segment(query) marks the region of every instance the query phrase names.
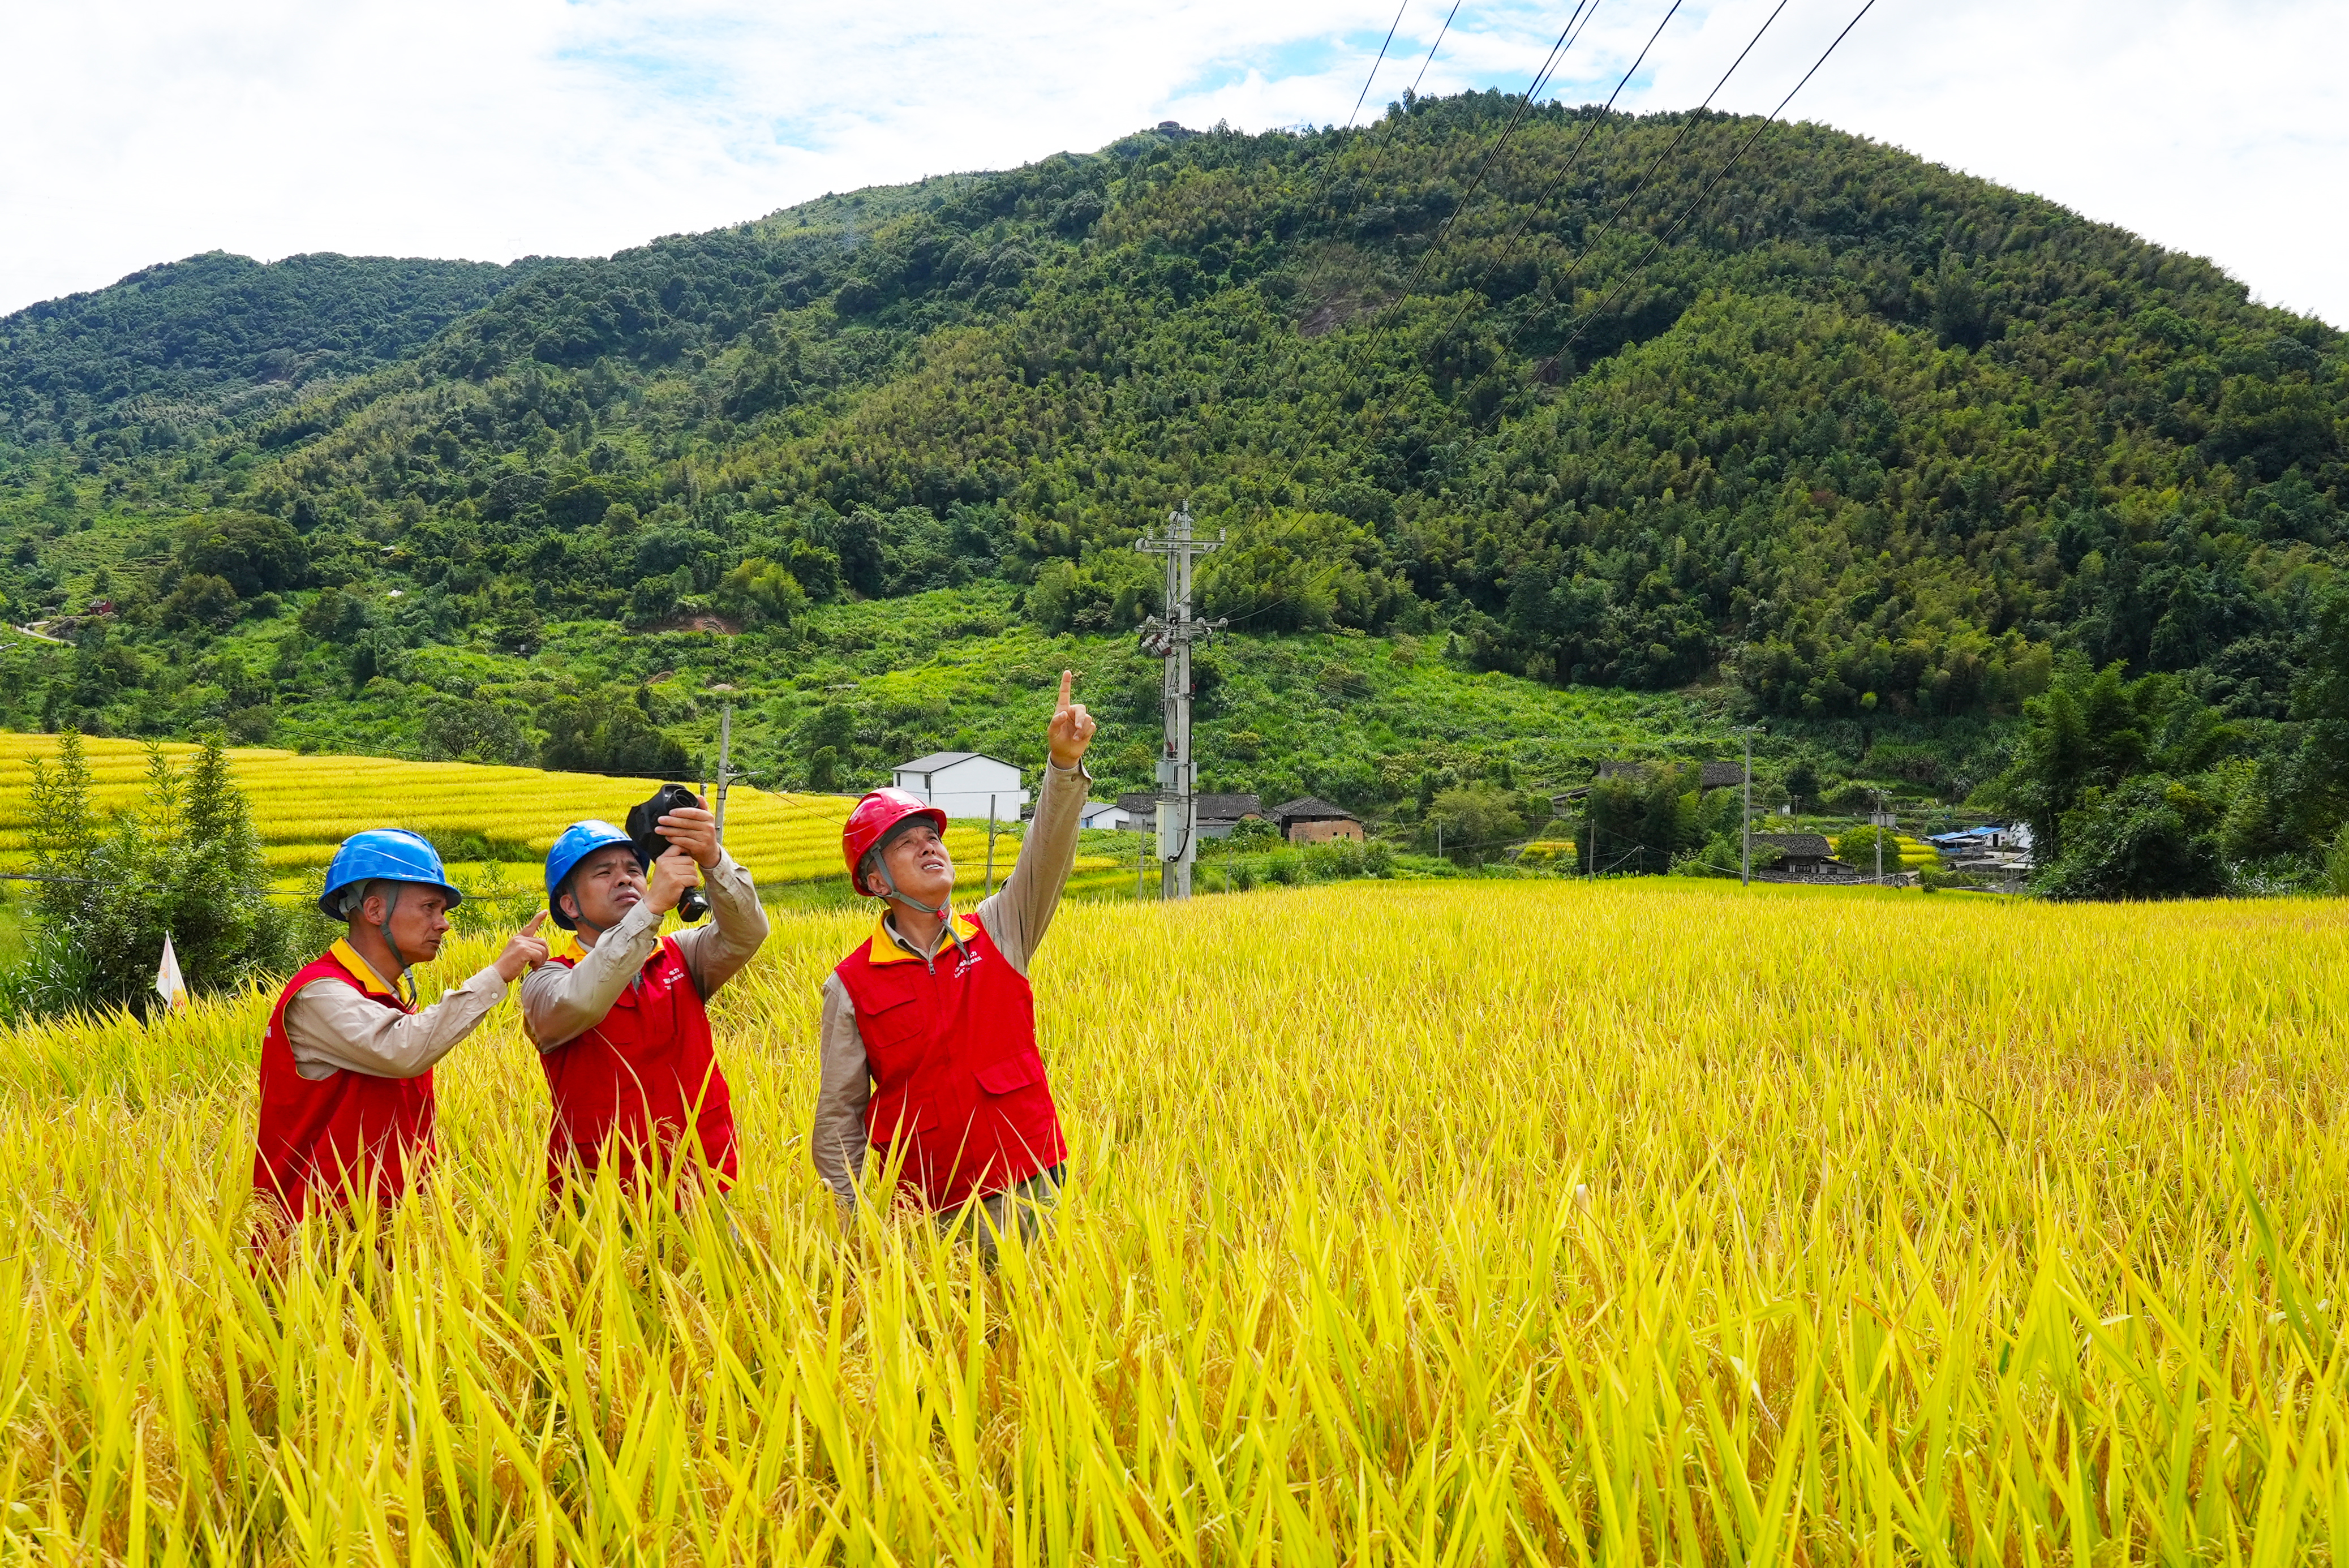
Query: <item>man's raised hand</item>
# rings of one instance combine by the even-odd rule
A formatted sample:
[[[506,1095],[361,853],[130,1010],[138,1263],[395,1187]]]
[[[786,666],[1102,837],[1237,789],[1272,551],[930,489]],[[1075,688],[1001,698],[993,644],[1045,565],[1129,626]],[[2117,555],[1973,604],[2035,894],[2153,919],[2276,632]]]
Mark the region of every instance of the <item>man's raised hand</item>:
[[[1048,730],[1048,746],[1052,765],[1065,769],[1079,765],[1098,727],[1083,705],[1071,701],[1075,672],[1064,669],[1061,674],[1056,708]]]
[[[548,912],[542,908],[534,913],[525,926],[510,936],[493,965],[507,984],[512,984],[525,972],[534,970],[549,959],[549,945],[538,934]]]
[[[672,845],[687,851],[696,863],[707,869],[716,869],[720,852],[714,816],[704,804],[679,810],[661,816],[657,825],[658,831]]]
[[[647,899],[656,913],[664,914],[675,909],[688,888],[698,885],[699,879],[696,860],[692,852],[681,845],[672,844],[653,863]]]

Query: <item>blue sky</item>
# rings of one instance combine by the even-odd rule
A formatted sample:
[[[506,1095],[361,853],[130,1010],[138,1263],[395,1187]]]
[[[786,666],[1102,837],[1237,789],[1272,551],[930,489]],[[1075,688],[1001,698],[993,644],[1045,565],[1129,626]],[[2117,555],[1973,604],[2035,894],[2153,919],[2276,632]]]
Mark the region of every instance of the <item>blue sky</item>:
[[[0,8],[0,57],[16,64],[0,111],[0,311],[109,282],[140,266],[214,247],[269,258],[308,250],[507,259],[523,253],[604,253],[662,233],[716,227],[829,191],[1089,149],[1164,118],[1253,129],[1344,121],[1394,12],[1394,0],[1000,1],[986,8],[878,0],[846,7],[774,0],[78,0]],[[2220,263],[2264,299],[2349,325],[2349,206],[2339,199],[2349,155],[2349,8],[2333,0],[1882,0],[1791,111],[2030,191]],[[1427,74],[1426,90],[1526,87],[1568,8],[1467,0]],[[1622,107],[1652,110],[1697,103],[1775,0],[1684,0]],[[1732,110],[1769,108],[1848,17],[1857,0],[1793,0],[1720,102]],[[1551,91],[1573,102],[1603,99],[1671,0],[1601,0]],[[1417,73],[1450,0],[1413,0],[1363,114],[1373,115]]]

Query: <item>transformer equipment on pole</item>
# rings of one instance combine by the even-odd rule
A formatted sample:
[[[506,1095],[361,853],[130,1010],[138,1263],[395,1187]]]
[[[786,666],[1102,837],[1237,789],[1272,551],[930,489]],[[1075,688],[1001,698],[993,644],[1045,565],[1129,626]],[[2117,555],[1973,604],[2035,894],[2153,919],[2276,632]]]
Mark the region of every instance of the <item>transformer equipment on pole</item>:
[[[1165,556],[1164,614],[1145,619],[1139,637],[1143,653],[1163,660],[1164,739],[1157,763],[1156,836],[1162,868],[1162,898],[1188,898],[1195,854],[1195,771],[1191,749],[1192,647],[1226,627],[1226,620],[1208,622],[1193,617],[1191,607],[1195,559],[1223,546],[1222,535],[1212,541],[1194,539],[1187,503],[1170,514],[1164,538],[1145,536],[1134,542],[1136,551]]]

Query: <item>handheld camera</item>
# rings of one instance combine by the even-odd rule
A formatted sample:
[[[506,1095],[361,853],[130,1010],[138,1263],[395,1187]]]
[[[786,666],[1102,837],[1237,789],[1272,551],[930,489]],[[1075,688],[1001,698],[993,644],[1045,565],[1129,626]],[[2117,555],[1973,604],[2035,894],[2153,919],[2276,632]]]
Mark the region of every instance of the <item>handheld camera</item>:
[[[663,785],[650,799],[630,809],[625,826],[634,850],[648,874],[654,861],[672,845],[658,830],[658,819],[681,808],[698,808],[702,804],[693,791],[682,785],[673,783]],[[709,906],[702,890],[698,886],[686,889],[675,910],[681,923],[696,923],[708,913]]]

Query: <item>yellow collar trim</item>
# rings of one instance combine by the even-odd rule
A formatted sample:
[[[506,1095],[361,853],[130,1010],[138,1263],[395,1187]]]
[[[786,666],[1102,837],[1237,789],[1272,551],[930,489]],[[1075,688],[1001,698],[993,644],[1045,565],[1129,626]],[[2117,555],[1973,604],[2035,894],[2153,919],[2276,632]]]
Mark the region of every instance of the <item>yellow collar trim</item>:
[[[567,932],[563,934],[562,940],[550,950],[550,958],[564,960],[574,965],[584,960],[588,951],[580,942],[575,932]]]
[[[869,964],[875,965],[924,961],[920,956],[901,945],[887,924],[885,905],[877,916],[870,944]],[[977,933],[977,923],[972,917],[957,913],[952,916],[964,929],[959,933],[949,932],[958,943],[966,941]]]
[[[396,991],[383,981],[371,965],[349,943],[346,937],[335,941],[328,951],[328,956],[340,965],[368,995],[398,998]]]

